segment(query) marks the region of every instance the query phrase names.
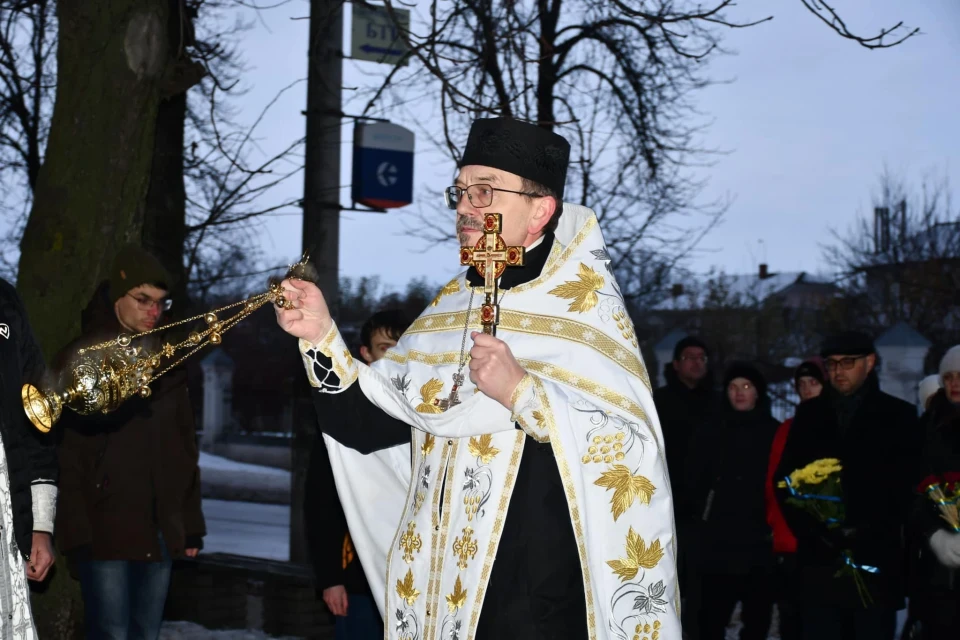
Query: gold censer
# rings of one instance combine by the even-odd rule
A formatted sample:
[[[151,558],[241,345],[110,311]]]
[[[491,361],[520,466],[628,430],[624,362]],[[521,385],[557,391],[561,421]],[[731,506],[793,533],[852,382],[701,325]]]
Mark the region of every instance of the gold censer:
[[[285,299],[280,282],[270,283],[268,291],[199,315],[134,335],[122,334],[113,340],[80,349],[71,365],[60,375],[59,389],[41,390],[31,384],[25,384],[21,391],[23,407],[32,424],[43,433],[49,432],[60,419],[64,406],[82,415],[114,412],[122,403],[136,394],[147,399],[151,394],[151,383],[209,344],[220,345],[224,333],[266,304],[272,302],[279,307],[292,308],[292,303]],[[191,332],[185,340],[175,344],[166,343],[158,351],[148,352],[133,342],[139,338],[171,328],[201,320],[207,325],[204,330]],[[290,267],[285,278],[305,279],[309,258],[305,255],[300,262]],[[236,309],[231,316],[221,318],[222,313]]]

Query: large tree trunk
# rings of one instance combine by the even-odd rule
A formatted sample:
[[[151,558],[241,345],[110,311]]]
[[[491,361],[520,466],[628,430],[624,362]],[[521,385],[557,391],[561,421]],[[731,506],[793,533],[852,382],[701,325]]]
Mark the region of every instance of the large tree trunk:
[[[49,358],[79,332],[80,309],[87,303],[120,244],[140,238],[139,218],[149,180],[158,105],[171,68],[167,34],[170,0],[76,0],[59,4],[58,86],[45,160],[38,177],[32,210],[22,239],[18,284],[45,355]]]
[[[39,173],[31,212],[21,243],[18,287],[28,309],[34,330],[48,360],[80,331],[80,313],[103,278],[118,247],[127,241],[139,241],[153,156],[158,107],[163,96],[179,93],[174,87],[183,83],[183,67],[174,60],[181,50],[170,48],[170,24],[179,24],[179,0],[76,0],[58,3],[59,31],[57,92],[44,164]],[[34,593],[33,610],[39,634],[43,640],[82,637],[78,583],[69,577],[63,558],[58,556],[55,574]]]
[[[159,259],[174,278],[174,282],[169,283],[178,305],[185,299],[186,289],[184,274],[185,209],[186,201],[183,167],[184,126],[187,108],[187,97],[185,92],[161,102],[157,117],[156,133],[150,182],[146,197],[142,230],[142,245]]]

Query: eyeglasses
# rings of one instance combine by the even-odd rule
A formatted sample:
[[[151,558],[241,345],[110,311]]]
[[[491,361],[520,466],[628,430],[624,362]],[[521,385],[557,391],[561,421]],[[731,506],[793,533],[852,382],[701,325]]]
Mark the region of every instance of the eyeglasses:
[[[689,361],[701,363],[705,363],[708,361],[708,357],[704,355],[699,355],[695,356],[681,356],[680,360],[685,362]]]
[[[137,303],[137,307],[141,310],[146,311],[156,307],[162,311],[169,311],[172,307],[172,299],[166,298],[159,300],[155,300],[146,296],[137,296],[127,293],[126,295],[134,299]]]
[[[502,192],[531,197],[544,197],[540,194],[496,188],[486,184],[474,184],[466,188],[462,188],[457,186],[450,186],[444,190],[444,197],[447,207],[452,210],[456,209],[463,195],[466,194],[469,201],[475,208],[483,208],[491,205],[494,192]]]
[[[848,371],[853,369],[857,361],[867,357],[865,354],[860,356],[831,359],[829,357],[825,362],[825,368],[829,371],[839,370]]]

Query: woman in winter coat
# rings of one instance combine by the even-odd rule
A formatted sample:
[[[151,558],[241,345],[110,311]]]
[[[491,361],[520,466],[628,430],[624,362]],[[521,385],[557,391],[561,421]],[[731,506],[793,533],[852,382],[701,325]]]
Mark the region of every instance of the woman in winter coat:
[[[765,518],[765,486],[769,451],[779,423],[771,416],[766,380],[753,365],[737,363],[729,367],[724,377],[724,396],[721,409],[712,421],[698,431],[692,440],[686,487],[694,513],[688,514],[696,523],[696,532],[693,538],[692,561],[701,578],[699,628],[701,640],[723,640],[725,629],[738,602],[743,602],[741,640],[764,640],[770,627],[774,595],[770,582],[773,565],[771,530]]]
[[[914,593],[911,599],[911,613],[919,619],[920,637],[926,640],[950,640],[960,637],[960,532],[956,532],[940,517],[938,509],[926,493],[929,484],[937,480],[954,480],[960,483],[960,344],[950,349],[941,361],[940,372],[942,388],[933,395],[921,422],[925,439],[922,458],[923,471],[926,476],[919,488],[913,520],[913,531],[917,555],[914,577]]]

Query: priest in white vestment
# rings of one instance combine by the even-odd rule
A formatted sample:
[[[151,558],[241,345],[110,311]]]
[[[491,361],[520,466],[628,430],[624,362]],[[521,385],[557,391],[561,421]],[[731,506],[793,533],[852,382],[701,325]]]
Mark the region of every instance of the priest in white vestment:
[[[500,279],[500,316],[495,337],[480,332],[484,283],[474,266],[447,284],[394,348],[371,367],[353,359],[316,285],[295,279],[283,282],[293,309],[277,310],[279,324],[299,341],[350,529],[391,640],[560,639],[681,640],[672,496],[651,386],[594,212],[562,201],[570,148],[566,140],[551,131],[504,117],[474,122],[455,184],[444,193],[449,207],[455,209],[461,246],[474,247],[481,238],[485,213],[502,213],[504,244],[525,247],[525,265],[507,268]]]

